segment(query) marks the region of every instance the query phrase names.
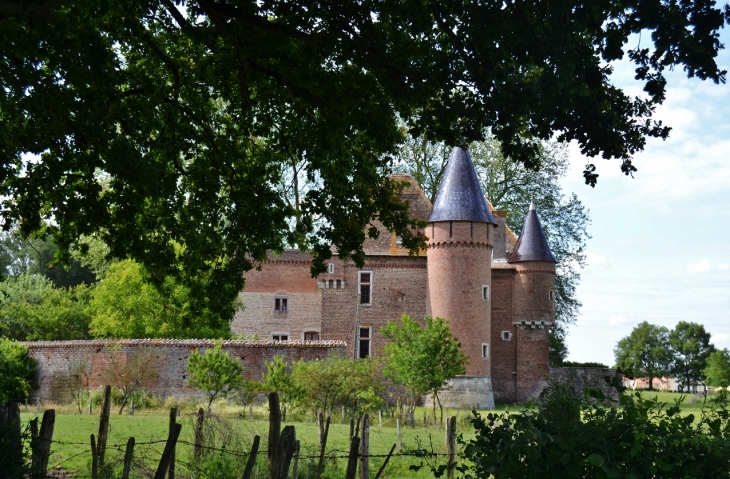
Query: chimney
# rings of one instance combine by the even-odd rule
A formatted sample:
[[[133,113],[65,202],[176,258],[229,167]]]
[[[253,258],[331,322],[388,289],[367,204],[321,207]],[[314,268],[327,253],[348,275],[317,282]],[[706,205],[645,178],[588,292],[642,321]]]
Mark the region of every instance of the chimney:
[[[495,220],[496,220],[497,224],[493,246],[493,259],[506,259],[506,221],[507,211],[493,211]]]

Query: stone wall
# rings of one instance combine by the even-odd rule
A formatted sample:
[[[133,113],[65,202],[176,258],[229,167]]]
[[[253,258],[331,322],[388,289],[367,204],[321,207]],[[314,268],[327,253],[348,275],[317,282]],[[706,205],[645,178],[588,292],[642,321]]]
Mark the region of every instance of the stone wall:
[[[606,396],[617,400],[619,396],[617,390],[606,383],[605,376],[616,378],[620,384],[623,379],[622,374],[615,369],[611,368],[589,367],[559,367],[557,368],[550,368],[550,379],[564,382],[568,382],[576,392],[581,392],[586,385],[600,388]]]
[[[89,383],[91,390],[109,383],[108,374],[114,363],[123,364],[135,355],[147,355],[155,372],[154,377],[143,384],[146,391],[162,398],[173,396],[178,397],[200,396],[199,392],[188,384],[187,360],[192,351],[197,350],[201,353],[215,343],[209,340],[99,340],[88,341],[26,342],[32,356],[38,362],[37,379],[39,388],[32,393],[31,400],[52,401],[61,401],[59,386],[67,375],[83,367],[88,369]],[[248,380],[261,380],[265,369],[265,363],[277,355],[282,355],[286,362],[323,359],[330,353],[344,354],[345,344],[336,341],[303,342],[239,341],[223,341],[223,350],[242,360],[246,368],[245,375]]]

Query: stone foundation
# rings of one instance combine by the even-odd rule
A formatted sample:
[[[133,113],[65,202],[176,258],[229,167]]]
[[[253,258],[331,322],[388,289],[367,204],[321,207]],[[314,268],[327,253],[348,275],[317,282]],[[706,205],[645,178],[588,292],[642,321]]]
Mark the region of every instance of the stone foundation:
[[[488,409],[494,409],[495,407],[491,377],[458,376],[454,379],[449,381],[447,388],[439,393],[439,399],[444,407],[452,409],[477,409],[481,410]],[[428,395],[423,398],[425,404],[432,404],[432,397]]]

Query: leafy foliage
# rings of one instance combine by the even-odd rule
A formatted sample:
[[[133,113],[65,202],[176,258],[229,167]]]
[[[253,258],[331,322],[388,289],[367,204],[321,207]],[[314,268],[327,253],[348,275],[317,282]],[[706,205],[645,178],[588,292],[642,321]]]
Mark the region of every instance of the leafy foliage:
[[[668,340],[669,331],[666,327],[653,325],[645,321],[635,327],[629,336],[621,339],[614,349],[616,361],[616,367],[626,376],[630,378],[639,377],[647,377],[649,381],[649,389],[653,388],[652,382],[653,378],[660,377],[668,373],[673,359]]]
[[[20,402],[27,397],[31,390],[33,383],[33,379],[36,368],[36,361],[29,355],[29,351],[27,347],[15,341],[7,339],[0,339],[0,406],[10,402]]]
[[[703,373],[706,377],[706,381],[708,385],[718,387],[725,387],[730,386],[730,351],[723,349],[711,353],[707,359],[705,368]]]
[[[711,334],[705,330],[703,325],[696,323],[680,321],[669,334],[668,339],[673,358],[670,372],[680,379],[680,388],[696,392],[697,385],[705,379],[703,371],[707,365],[708,358],[715,350],[714,345],[710,343]]]
[[[287,370],[287,366],[282,355],[276,355],[272,360],[265,362],[266,370],[264,376],[263,387],[269,392],[277,392],[282,403],[287,403],[291,401],[295,392],[291,376]]]
[[[376,362],[370,358],[363,360],[356,360],[336,355],[331,355],[323,360],[315,361],[307,361],[301,360],[292,364],[291,380],[293,388],[292,400],[297,406],[309,408],[314,407],[331,413],[335,408],[343,406],[353,412],[366,412],[379,409],[383,404],[383,385],[380,379],[379,368]]]
[[[226,337],[230,334],[227,323],[194,320],[190,309],[191,295],[190,291],[169,277],[163,283],[161,289],[156,288],[148,281],[144,269],[140,264],[130,260],[123,260],[110,265],[105,276],[92,291],[89,307],[92,317],[90,325],[91,335],[98,338],[195,338]],[[221,329],[210,329],[208,324],[221,324]]]
[[[380,331],[388,341],[384,346],[386,366],[383,373],[396,384],[404,385],[410,391],[413,405],[424,395],[430,393],[440,405],[438,394],[446,385],[448,380],[464,373],[468,358],[461,350],[461,343],[452,333],[449,326],[449,319],[425,317],[425,324],[423,328],[407,314],[402,314],[400,323],[391,321]]]
[[[423,242],[410,234],[408,208],[397,196],[398,186],[387,178],[401,135],[398,126],[402,120],[414,138],[423,133],[451,145],[480,140],[489,129],[501,143],[505,156],[531,167],[539,165],[537,140],[577,141],[584,155],[618,159],[626,175],[636,171],[630,157],[645,146],[646,137],[666,138],[670,129],[652,119],[656,106],[665,99],[664,69],[682,66],[689,76],[720,82],[726,77],[714,60],[721,46],[717,33],[730,14],[708,1],[652,2],[629,0],[578,2],[556,9],[536,0],[506,5],[501,2],[265,2],[129,0],[122,8],[109,0],[37,1],[28,9],[11,2],[0,3],[0,129],[2,217],[6,225],[19,224],[23,234],[51,234],[63,259],[81,237],[100,231],[113,257],[139,260],[159,287],[171,275],[192,292],[190,310],[215,331],[235,314],[234,299],[243,285],[242,273],[273,252],[295,243],[315,253],[313,272],[321,272],[332,253],[364,263],[363,240],[373,217],[403,238],[403,246],[416,250]],[[279,187],[283,173],[303,160],[307,164],[297,173],[318,183],[292,206]],[[625,57],[634,64],[644,96],[631,96],[611,84],[612,63]],[[625,46],[631,36],[640,33],[654,45]],[[595,165],[588,164],[584,176],[588,185],[596,183]]]
[[[241,389],[245,380],[243,373],[245,369],[241,360],[222,350],[222,341],[216,341],[214,347],[206,349],[204,355],[195,350],[189,355],[187,369],[190,374],[188,382],[191,386],[203,391],[208,397],[209,410],[214,400],[219,397],[224,398]]]
[[[506,478],[615,478],[670,477],[674,478],[727,477],[727,444],[730,439],[730,413],[726,403],[705,404],[698,416],[681,413],[680,402],[669,405],[636,393],[632,396],[624,395],[618,403],[608,400],[600,390],[589,390],[586,397],[579,397],[567,387],[553,386],[539,402],[516,414],[491,413],[483,417],[476,413],[471,422],[476,431],[474,440],[461,440],[464,462],[458,466],[467,478],[483,477]]]
[[[85,284],[67,288],[55,288],[50,280],[43,276],[23,273],[16,277],[11,277],[0,283],[0,336],[23,341],[46,340],[89,339],[89,324],[91,319],[87,309],[91,291]]]
[[[117,398],[114,403],[120,406],[118,413],[121,415],[125,407],[145,385],[155,379],[158,374],[155,368],[155,354],[151,348],[136,348],[130,353],[118,344],[112,344],[106,347],[109,360],[109,367],[104,370],[104,379],[108,384],[117,389]]]

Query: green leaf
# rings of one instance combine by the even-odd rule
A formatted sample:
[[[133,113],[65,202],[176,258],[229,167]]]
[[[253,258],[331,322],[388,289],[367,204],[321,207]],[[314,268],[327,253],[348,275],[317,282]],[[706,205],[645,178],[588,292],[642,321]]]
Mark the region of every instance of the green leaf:
[[[604,464],[604,460],[602,456],[598,454],[594,453],[592,454],[586,458],[586,461],[590,464],[596,466],[601,466]]]

